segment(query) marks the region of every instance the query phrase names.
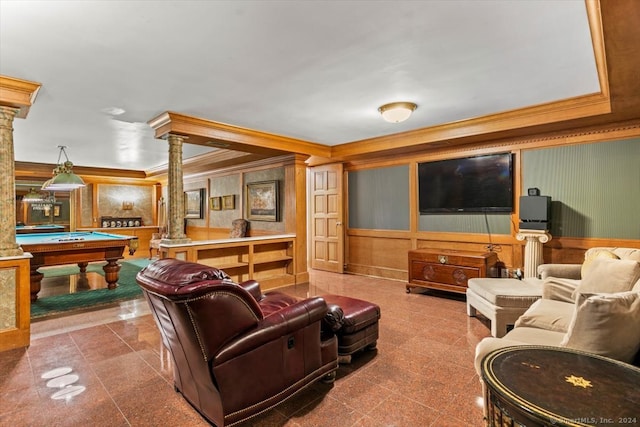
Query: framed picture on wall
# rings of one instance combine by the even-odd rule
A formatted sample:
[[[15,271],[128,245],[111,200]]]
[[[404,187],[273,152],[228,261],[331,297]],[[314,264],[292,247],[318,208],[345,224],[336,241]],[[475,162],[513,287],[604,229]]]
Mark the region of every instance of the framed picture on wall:
[[[210,209],[213,210],[221,210],[222,208],[221,197],[219,196],[215,197],[211,197],[210,200]]]
[[[202,189],[192,190],[185,192],[185,218],[194,219],[199,219],[203,218],[203,203],[205,194],[205,190],[203,187]]]
[[[227,210],[231,210],[235,209],[235,196],[233,195],[226,195],[222,197],[222,209]]]
[[[278,180],[273,181],[269,181],[250,183],[246,185],[246,216],[248,220],[259,221],[278,221]]]

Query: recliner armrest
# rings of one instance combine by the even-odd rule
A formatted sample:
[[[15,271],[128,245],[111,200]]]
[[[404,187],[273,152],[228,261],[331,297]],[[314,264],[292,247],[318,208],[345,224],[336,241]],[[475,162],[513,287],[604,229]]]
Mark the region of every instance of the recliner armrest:
[[[551,277],[571,279],[575,279],[577,280],[581,279],[581,272],[582,264],[543,264],[538,266],[537,271],[539,278],[544,279]]]
[[[260,285],[257,281],[252,279],[238,284],[251,294],[256,301],[260,301],[263,297],[263,295],[261,291]]]
[[[323,319],[323,330],[327,330],[327,328],[332,332],[337,332],[343,327],[345,318],[343,310],[341,307],[335,304],[328,304],[328,310],[326,314]]]
[[[327,312],[327,303],[320,297],[314,297],[297,302],[282,309],[266,317],[259,322],[257,327],[239,336],[231,342],[226,345],[214,358],[214,365],[218,365],[259,347],[267,343],[288,335],[314,323],[322,320]],[[320,340],[319,334],[317,339]]]

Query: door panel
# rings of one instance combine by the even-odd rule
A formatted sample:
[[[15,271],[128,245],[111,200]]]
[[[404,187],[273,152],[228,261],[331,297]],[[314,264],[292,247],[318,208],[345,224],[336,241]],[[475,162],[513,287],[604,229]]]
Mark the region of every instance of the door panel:
[[[343,172],[341,163],[311,168],[312,193],[310,198],[312,206],[310,210],[312,227],[311,262],[311,268],[342,273],[344,266],[344,245],[342,197],[342,176]]]

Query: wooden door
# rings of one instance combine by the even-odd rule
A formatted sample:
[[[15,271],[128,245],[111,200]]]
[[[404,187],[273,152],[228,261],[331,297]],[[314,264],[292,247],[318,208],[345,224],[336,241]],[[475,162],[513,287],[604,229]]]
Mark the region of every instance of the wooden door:
[[[320,270],[342,273],[344,264],[344,242],[342,196],[342,179],[343,169],[341,164],[331,164],[311,168],[311,207],[310,211],[311,219],[311,267]]]

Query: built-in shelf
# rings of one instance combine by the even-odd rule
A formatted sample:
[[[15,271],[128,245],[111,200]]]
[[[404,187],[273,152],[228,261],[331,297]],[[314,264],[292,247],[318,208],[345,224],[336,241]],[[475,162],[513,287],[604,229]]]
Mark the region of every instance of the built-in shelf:
[[[170,243],[160,243],[161,258],[169,257],[202,264],[218,268],[226,272],[234,281],[239,282],[251,279],[259,281],[263,290],[295,284],[294,252],[295,242],[295,235],[274,235],[229,239],[223,239],[174,244]]]

